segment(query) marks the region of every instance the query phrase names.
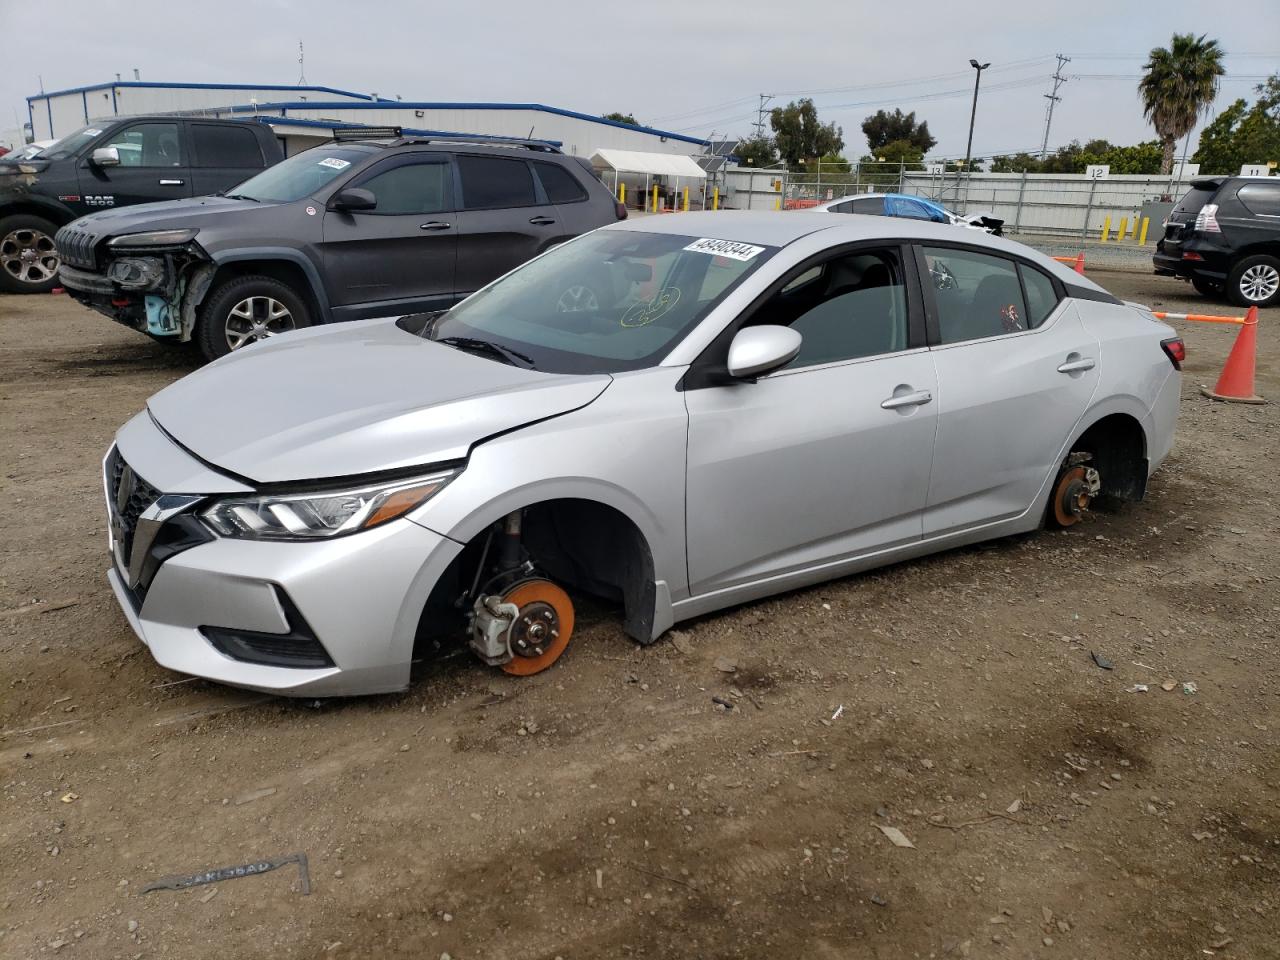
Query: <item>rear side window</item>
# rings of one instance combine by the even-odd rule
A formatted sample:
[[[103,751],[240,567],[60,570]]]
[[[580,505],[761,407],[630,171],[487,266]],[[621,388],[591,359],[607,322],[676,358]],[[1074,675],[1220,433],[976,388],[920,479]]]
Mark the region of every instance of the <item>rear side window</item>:
[[[941,343],[946,344],[989,338],[1029,329],[1028,315],[1016,266],[1012,261],[968,250],[923,247],[934,291]]]
[[[1032,329],[1039,327],[1054,309],[1059,301],[1055,288],[1050,278],[1036,269],[1020,263],[1018,269],[1022,279],[1027,305],[1027,328]]]
[[[482,156],[460,155],[457,160],[462,183],[464,206],[468,209],[488,209],[533,206],[536,202],[532,173],[524,160]]]
[[[587,194],[577,179],[566,169],[556,164],[536,160],[533,165],[550,202],[558,204],[576,202],[587,199]]]
[[[848,201],[849,207],[840,211],[858,214],[871,215],[885,215],[885,204],[883,199],[880,195]]]
[[[1242,186],[1237,193],[1237,198],[1251,214],[1264,216],[1280,217],[1280,183],[1274,184],[1253,183]]]
[[[213,168],[239,168],[260,169],[265,165],[257,138],[251,130],[242,127],[195,123],[192,126],[197,163],[200,167]]]
[[[439,212],[450,209],[449,194],[450,167],[447,162],[435,161],[402,164],[378,171],[357,185],[374,193],[377,204],[372,212],[379,214],[423,214]]]

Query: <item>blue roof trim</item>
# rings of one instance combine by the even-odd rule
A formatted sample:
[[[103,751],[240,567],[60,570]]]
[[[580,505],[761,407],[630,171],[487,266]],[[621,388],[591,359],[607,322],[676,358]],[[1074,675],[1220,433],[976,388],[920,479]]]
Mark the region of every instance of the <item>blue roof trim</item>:
[[[120,81],[111,83],[103,83],[42,93],[27,97],[28,101],[77,93],[115,88],[173,88],[184,89],[269,90],[312,91],[355,97],[363,101],[371,101],[377,103],[394,103],[398,101],[376,98],[371,95],[324,86],[302,86],[271,84],[151,82],[145,81]]]
[[[394,109],[519,110],[539,111],[602,124],[703,146],[708,145],[708,141],[650,127],[627,124],[565,109],[534,103],[476,103],[387,101],[374,102],[352,102],[332,101],[328,102],[292,101],[257,104],[257,109]],[[230,108],[236,112],[254,110],[252,105],[235,105]]]
[[[269,126],[297,126],[309,128],[320,128],[328,130],[358,128],[365,125],[349,122],[315,120],[285,117],[260,116],[255,119]],[[462,138],[479,143],[490,141],[508,141],[513,138],[498,136],[439,130],[433,130],[401,127],[402,134],[409,136],[433,136]],[[549,140],[529,140],[530,143],[545,144],[559,148],[563,146],[563,141]]]

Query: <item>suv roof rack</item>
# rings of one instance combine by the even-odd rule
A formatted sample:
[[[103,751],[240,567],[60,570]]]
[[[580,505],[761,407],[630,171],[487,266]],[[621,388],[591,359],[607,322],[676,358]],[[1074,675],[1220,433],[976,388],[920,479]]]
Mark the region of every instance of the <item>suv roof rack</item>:
[[[401,137],[396,145],[446,143],[512,147],[526,149],[539,152],[558,153],[562,152],[556,144],[546,141],[515,138],[457,135],[432,135],[428,136],[413,136]]]
[[[334,129],[332,139],[338,141],[378,139],[398,139],[403,137],[402,128],[398,126],[364,126],[360,127],[346,127]]]

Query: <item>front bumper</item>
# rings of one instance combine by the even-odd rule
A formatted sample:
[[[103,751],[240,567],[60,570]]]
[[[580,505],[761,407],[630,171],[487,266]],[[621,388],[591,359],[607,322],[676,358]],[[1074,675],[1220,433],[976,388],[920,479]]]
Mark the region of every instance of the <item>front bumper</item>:
[[[161,666],[239,687],[283,695],[322,696],[367,694],[403,690],[408,684],[415,636],[430,591],[462,546],[402,517],[369,531],[325,541],[286,543],[213,538],[165,556],[143,584],[130,581],[128,557],[115,559],[107,578],[131,627]],[[301,618],[326,655],[326,666],[278,666],[230,655],[213,642],[220,632],[244,631],[287,639]],[[175,451],[189,457],[152,425],[153,434],[140,443],[134,424],[121,449],[136,476],[174,476]],[[200,508],[197,502],[180,517]]]

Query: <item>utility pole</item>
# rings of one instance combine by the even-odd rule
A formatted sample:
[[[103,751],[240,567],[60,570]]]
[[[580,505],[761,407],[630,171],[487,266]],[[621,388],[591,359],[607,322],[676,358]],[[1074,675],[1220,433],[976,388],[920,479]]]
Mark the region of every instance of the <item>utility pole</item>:
[[[968,174],[976,112],[976,107],[980,82],[981,72],[991,66],[990,62],[981,64],[975,59],[970,59],[970,65],[976,70],[974,94],[971,111],[971,119],[964,163],[964,171]]]
[[[299,52],[298,61],[300,68],[300,76],[297,86],[306,86],[307,82],[305,76],[304,58],[305,58],[303,43],[300,39],[298,43],[298,50]]]
[[[767,103],[773,99],[773,95],[761,93],[759,96],[760,100],[758,110],[758,117],[754,126],[756,139],[764,139],[764,116]]]
[[[1063,83],[1067,82],[1067,78],[1061,75],[1062,68],[1065,63],[1071,62],[1069,58],[1061,54],[1056,54],[1057,63],[1053,77],[1053,88],[1051,93],[1044,94],[1048,101],[1044,135],[1040,155],[1042,160],[1047,157],[1047,148],[1055,103],[1062,99],[1057,93]]]

